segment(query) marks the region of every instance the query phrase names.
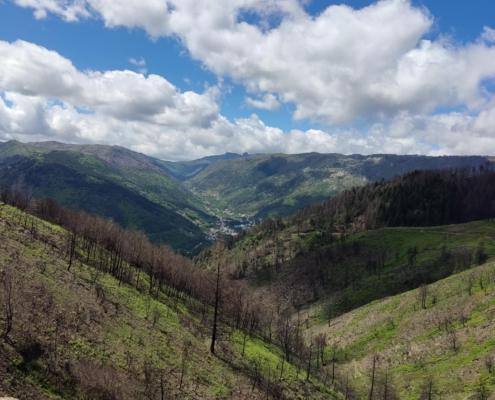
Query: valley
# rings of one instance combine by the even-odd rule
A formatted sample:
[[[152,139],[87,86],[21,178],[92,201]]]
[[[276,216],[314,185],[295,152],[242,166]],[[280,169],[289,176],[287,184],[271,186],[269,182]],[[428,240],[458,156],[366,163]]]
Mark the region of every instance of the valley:
[[[117,146],[87,145],[75,145],[53,142],[25,143],[11,141],[0,144],[0,185],[9,187],[15,185],[23,187],[37,197],[50,197],[67,206],[78,208],[110,218],[125,227],[142,230],[156,243],[166,243],[185,254],[194,255],[212,243],[212,239],[226,234],[231,235],[268,217],[286,216],[306,206],[320,202],[347,189],[390,178],[418,169],[476,168],[492,161],[487,157],[442,157],[375,155],[368,156],[312,153],[295,155],[256,155],[227,153],[191,161],[172,162],[160,160]]]
[[[237,213],[227,208],[223,193],[213,201],[192,184],[210,169],[239,168],[230,163],[244,162],[252,175],[251,163],[265,165],[271,159],[269,179],[282,180],[293,172],[290,155],[281,171],[278,156],[229,156],[172,165],[114,147],[77,147],[52,143],[34,146],[11,143],[0,152],[0,178],[5,182],[0,194],[0,276],[1,284],[0,395],[13,395],[20,399],[283,399],[487,399],[495,390],[495,345],[492,310],[495,291],[495,173],[487,158],[425,158],[437,168],[409,171],[418,159],[404,159],[406,174],[395,176],[388,169],[367,169],[361,181],[348,182],[325,199],[285,214],[281,211],[269,216],[246,211],[288,194],[265,191],[261,203],[236,203],[231,196],[228,204],[237,204]],[[184,234],[202,234],[201,248],[176,252]],[[115,215],[115,204],[125,204],[125,213]],[[449,169],[439,167],[453,164],[462,167]],[[297,155],[296,161],[314,155]],[[377,179],[387,171],[389,179]]]
[[[393,0],[0,0],[0,400],[495,400],[495,1]]]

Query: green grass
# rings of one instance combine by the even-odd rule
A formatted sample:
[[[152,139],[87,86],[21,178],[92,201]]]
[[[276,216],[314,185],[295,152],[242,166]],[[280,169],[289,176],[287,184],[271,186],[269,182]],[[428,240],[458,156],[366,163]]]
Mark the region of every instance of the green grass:
[[[341,373],[350,374],[357,390],[365,394],[368,388],[371,357],[376,353],[380,358],[380,369],[389,371],[401,399],[418,399],[425,381],[432,377],[438,398],[463,399],[474,394],[481,379],[490,392],[495,391],[495,375],[488,372],[484,364],[485,357],[495,357],[495,328],[493,318],[495,307],[495,261],[452,276],[428,286],[428,305],[426,310],[420,309],[419,292],[415,290],[369,304],[326,323],[314,323],[307,332],[307,335],[324,332],[337,343],[344,357],[339,359],[338,367]],[[454,351],[447,333],[438,326],[446,318],[451,318],[457,341],[458,348]],[[470,296],[466,284],[472,277],[476,279]],[[484,277],[483,290],[479,283],[479,275]],[[318,312],[314,310],[307,315]]]
[[[240,356],[241,332],[234,332],[231,337],[226,337],[220,342],[233,350],[233,359],[224,362],[221,349],[218,358],[209,353],[209,327],[189,307],[195,300],[184,298],[179,301],[163,292],[157,297],[150,297],[146,291],[118,282],[113,276],[101,272],[97,274],[94,268],[78,260],[67,272],[67,262],[61,252],[66,232],[60,227],[32,217],[39,240],[34,240],[29,231],[21,227],[26,215],[11,207],[0,204],[0,234],[4,240],[0,243],[0,270],[12,264],[13,257],[17,257],[15,274],[17,291],[19,304],[25,304],[16,322],[13,336],[16,342],[33,341],[47,347],[57,342],[57,359],[71,364],[90,361],[96,365],[109,366],[133,388],[140,388],[145,363],[150,363],[154,368],[163,372],[174,391],[178,393],[178,382],[183,360],[183,349],[187,348],[187,367],[181,399],[193,398],[193,392],[206,399],[248,398],[262,396],[256,386],[253,392],[250,375],[245,372],[252,368],[254,360],[261,361],[260,375],[273,380],[277,365],[281,364],[283,356],[276,346],[268,344],[257,338],[248,338],[245,357]],[[53,377],[46,372],[48,360],[43,356],[25,367],[20,356],[12,349],[0,343],[0,379],[0,395],[6,394],[32,393],[33,398],[65,399],[80,398],[74,385],[54,383]],[[312,393],[315,399],[326,398],[331,391],[318,382],[305,383],[301,373],[298,377],[292,364],[286,363],[282,384],[287,398],[299,398],[302,388]],[[40,301],[51,301],[46,314],[40,315],[37,309],[29,309],[31,293],[44,289]],[[61,314],[68,325],[61,337],[53,323]],[[98,298],[95,288],[96,281],[105,299]],[[57,245],[59,250],[44,245],[46,239]],[[58,376],[68,380],[67,372],[58,371]],[[143,288],[148,285],[144,275],[140,281]],[[2,360],[10,360],[3,370]],[[229,332],[228,327],[222,327],[222,331]],[[45,269],[39,266],[42,259]],[[27,226],[32,225],[29,218]]]

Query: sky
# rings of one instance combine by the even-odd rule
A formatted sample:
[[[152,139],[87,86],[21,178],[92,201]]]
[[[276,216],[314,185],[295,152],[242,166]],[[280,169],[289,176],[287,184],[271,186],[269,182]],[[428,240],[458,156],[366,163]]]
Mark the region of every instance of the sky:
[[[295,153],[310,152],[427,154],[432,155],[471,154],[495,155],[495,3],[491,0],[454,1],[436,0],[354,0],[350,1],[310,0],[0,0],[0,140],[42,141],[51,140],[74,143],[95,143],[119,145],[163,159],[182,160],[227,152],[247,153]]]

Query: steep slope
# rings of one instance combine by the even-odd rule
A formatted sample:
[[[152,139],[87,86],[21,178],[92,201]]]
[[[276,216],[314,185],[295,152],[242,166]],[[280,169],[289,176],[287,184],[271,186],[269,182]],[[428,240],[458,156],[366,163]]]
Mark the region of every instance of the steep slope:
[[[319,206],[313,206],[283,220],[268,220],[226,246],[224,250],[212,249],[196,259],[203,266],[220,264],[230,266],[231,279],[249,282],[252,288],[263,296],[271,295],[293,304],[292,320],[304,330],[304,336],[317,355],[329,381],[345,382],[342,389],[348,398],[369,399],[488,399],[495,394],[495,332],[493,322],[495,303],[495,221],[493,172],[481,171],[414,172],[401,178],[349,191]],[[459,222],[479,218],[489,218],[479,221],[437,226],[427,226],[436,223]]]
[[[230,243],[223,252],[206,251],[197,258],[197,264],[209,266],[221,261],[229,266],[233,277],[250,282],[261,290],[280,293],[297,307],[323,299],[328,300],[328,315],[335,315],[378,298],[414,288],[423,283],[429,283],[447,276],[457,269],[464,269],[472,265],[476,254],[492,252],[492,225],[490,221],[450,227],[414,228],[443,224],[449,224],[495,217],[495,173],[490,171],[476,173],[461,171],[429,171],[412,173],[388,182],[370,184],[364,187],[348,191],[320,205],[309,207],[286,219],[267,220]]]
[[[317,309],[309,310],[302,318],[307,319],[307,336],[325,334],[330,344],[325,356],[329,364],[334,364],[337,375],[347,377],[361,398],[369,398],[374,357],[376,361],[373,399],[384,399],[385,381],[388,382],[388,398],[412,399],[492,399],[495,392],[495,278],[495,262],[490,261],[485,265],[457,274],[433,284],[409,292],[372,303],[330,321],[321,321]]]
[[[187,295],[164,285],[150,282],[148,273],[139,273],[130,265],[114,262],[117,253],[107,253],[106,249],[90,246],[80,238],[72,242],[72,234],[60,227],[24,213],[10,206],[0,204],[0,306],[0,396],[14,396],[20,399],[149,399],[259,399],[263,398],[290,399],[305,397],[317,399],[342,398],[314,378],[306,382],[305,373],[283,359],[282,351],[258,337],[220,325],[221,337],[215,357],[209,353],[210,324],[210,309]],[[75,253],[73,259],[71,245],[75,242]],[[112,270],[115,266],[126,274]]]
[[[70,145],[53,142],[26,144],[15,142],[0,143],[0,185],[22,185],[37,197],[51,197],[66,205],[79,208],[111,218],[124,226],[145,231],[153,240],[170,244],[176,248],[186,252],[194,252],[206,243],[205,229],[217,219],[205,212],[201,201],[167,174],[167,170],[160,161],[119,147],[79,145]]]
[[[335,195],[346,189],[382,179],[389,179],[417,169],[440,169],[470,167],[477,167],[490,161],[484,157],[437,157],[415,156],[375,155],[371,156],[309,153],[292,155],[277,154],[269,155],[246,155],[212,163],[186,181],[187,186],[198,195],[205,197],[207,201],[228,216],[247,215],[253,217],[265,217],[269,215],[287,215],[303,207]]]
[[[170,175],[180,181],[185,181],[193,178],[211,165],[221,161],[232,160],[242,157],[241,155],[234,153],[226,153],[224,154],[204,157],[196,160],[172,162],[170,161],[163,161],[163,165],[168,171]]]

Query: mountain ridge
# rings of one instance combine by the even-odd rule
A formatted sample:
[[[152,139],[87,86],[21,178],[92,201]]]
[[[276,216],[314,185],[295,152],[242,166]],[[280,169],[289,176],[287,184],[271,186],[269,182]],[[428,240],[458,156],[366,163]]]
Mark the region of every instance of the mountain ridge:
[[[325,200],[349,188],[392,177],[417,169],[439,169],[463,167],[476,167],[492,161],[491,157],[475,156],[455,156],[435,157],[416,155],[345,155],[336,153],[270,154],[245,154],[227,153],[189,161],[165,161],[118,146],[91,144],[86,145],[70,144],[55,141],[24,143],[17,141],[0,142],[0,184],[10,185],[24,182],[35,195],[53,197],[67,206],[79,207],[112,218],[124,226],[144,230],[155,240],[163,241],[188,254],[195,254],[215,238],[235,231],[267,217],[288,215],[302,208]],[[129,210],[121,209],[118,215],[110,209],[103,209],[102,197],[112,204],[119,204],[125,199],[135,205]],[[141,215],[138,204],[142,200],[153,212]],[[65,179],[65,188],[57,186],[57,173]],[[89,181],[92,185],[92,191],[86,190]],[[45,176],[48,170],[52,179]],[[42,182],[51,183],[43,187]]]

